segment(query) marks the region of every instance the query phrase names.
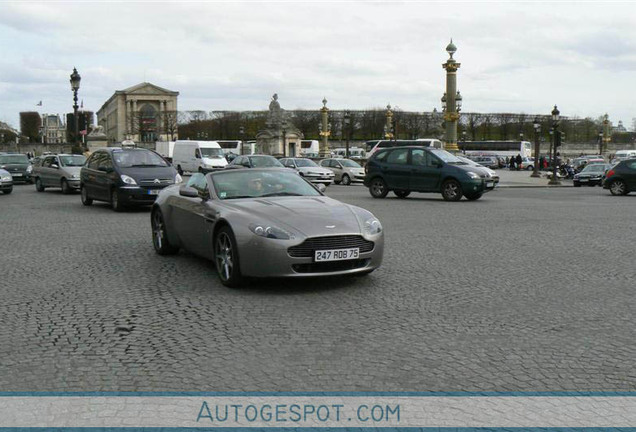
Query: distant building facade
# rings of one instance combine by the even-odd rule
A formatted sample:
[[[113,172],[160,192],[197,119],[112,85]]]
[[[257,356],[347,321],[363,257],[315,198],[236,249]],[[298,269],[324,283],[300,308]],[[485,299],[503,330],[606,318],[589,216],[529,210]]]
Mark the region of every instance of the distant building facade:
[[[177,104],[178,92],[165,89],[150,83],[145,82],[123,90],[116,91],[103,105],[97,112],[97,124],[102,127],[110,142],[120,142],[127,139],[142,143],[153,143],[157,141],[173,141],[177,139]]]
[[[66,142],[66,126],[59,114],[45,114],[42,114],[41,139],[43,143],[62,143]]]

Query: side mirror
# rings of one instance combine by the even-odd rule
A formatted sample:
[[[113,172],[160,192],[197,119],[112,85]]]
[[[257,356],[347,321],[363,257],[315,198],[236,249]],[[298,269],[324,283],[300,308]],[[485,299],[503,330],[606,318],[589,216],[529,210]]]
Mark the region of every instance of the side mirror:
[[[319,192],[324,193],[326,190],[326,186],[324,184],[320,183],[314,186],[316,187],[316,188]]]
[[[109,173],[113,172],[115,170],[112,168],[101,166],[97,168],[99,169],[98,170],[102,172]]]
[[[57,169],[60,167],[56,164],[51,164],[50,167],[56,169]]]
[[[443,167],[443,163],[441,161],[437,160],[433,160],[432,163],[432,165],[438,168],[442,168]]]
[[[181,187],[180,186],[179,193],[180,195],[185,197],[194,198],[198,198],[199,194],[198,190],[192,187],[185,185]]]
[[[241,165],[247,168],[250,168],[250,166],[249,162],[243,162]]]

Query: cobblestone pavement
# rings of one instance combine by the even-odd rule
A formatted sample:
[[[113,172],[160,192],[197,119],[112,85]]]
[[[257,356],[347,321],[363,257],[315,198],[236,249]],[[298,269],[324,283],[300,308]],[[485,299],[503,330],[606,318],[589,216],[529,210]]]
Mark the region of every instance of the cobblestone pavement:
[[[0,390],[161,391],[165,390],[266,391],[479,391],[636,390],[635,266],[634,261],[636,195],[615,198],[601,188],[500,189],[475,202],[446,203],[436,194],[374,200],[362,186],[330,186],[328,195],[372,210],[384,223],[386,238],[384,266],[366,278],[331,280],[257,282],[236,291],[220,285],[210,263],[183,252],[174,257],[159,257],[152,249],[147,208],[114,214],[105,203],[83,208],[78,195],[63,196],[59,191],[35,192],[33,185],[17,186],[12,195],[0,196],[0,235],[3,244],[0,265]]]

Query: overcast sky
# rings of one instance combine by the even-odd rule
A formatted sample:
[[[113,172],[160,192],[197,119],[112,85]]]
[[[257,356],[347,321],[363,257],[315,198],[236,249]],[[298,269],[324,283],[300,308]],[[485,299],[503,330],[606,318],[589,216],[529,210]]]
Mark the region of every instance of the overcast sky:
[[[633,89],[636,78],[636,4],[599,2],[441,2],[386,2],[262,2],[228,3],[194,2],[132,3],[26,2],[0,3],[0,120],[19,128],[19,112],[30,110],[52,113],[71,112],[72,96],[68,77],[75,65],[82,76],[80,95],[86,109],[97,111],[114,92],[145,81],[179,92],[179,110],[266,110],[272,94],[277,92],[282,108],[319,109],[324,95],[331,109],[361,109],[386,106],[387,102],[404,110],[429,111],[439,106],[445,83],[445,72],[441,66],[448,57],[444,49],[452,37],[457,46],[458,86],[464,98],[464,111],[541,113],[548,114],[556,103],[564,116],[597,117],[607,112],[614,123],[621,119],[629,129],[636,114]]]

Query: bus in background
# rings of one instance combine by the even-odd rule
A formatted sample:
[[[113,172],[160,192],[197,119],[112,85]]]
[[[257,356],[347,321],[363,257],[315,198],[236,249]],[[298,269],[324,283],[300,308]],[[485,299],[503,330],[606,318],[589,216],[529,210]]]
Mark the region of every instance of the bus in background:
[[[315,140],[301,140],[301,148],[300,152],[302,157],[319,157],[319,141]]]
[[[366,158],[366,153],[364,149],[357,147],[349,147],[349,158],[355,160],[360,160]],[[332,157],[345,158],[346,156],[346,148],[336,148],[331,151]]]
[[[405,140],[373,140],[365,142],[366,157],[369,158],[377,151],[383,148],[387,148],[401,146],[421,146],[439,148],[443,148],[442,142],[440,140],[431,138],[423,138],[425,139]]]
[[[244,146],[243,150],[243,154],[249,155],[254,154],[255,150],[255,142],[248,142],[244,143],[239,140],[215,140],[221,147],[227,155],[231,154],[235,156],[241,154],[241,145]]]
[[[528,158],[532,157],[532,153],[533,147],[531,143],[527,141],[460,141],[457,144],[460,151],[468,155],[495,155],[503,157],[517,156],[518,154],[523,158]]]

